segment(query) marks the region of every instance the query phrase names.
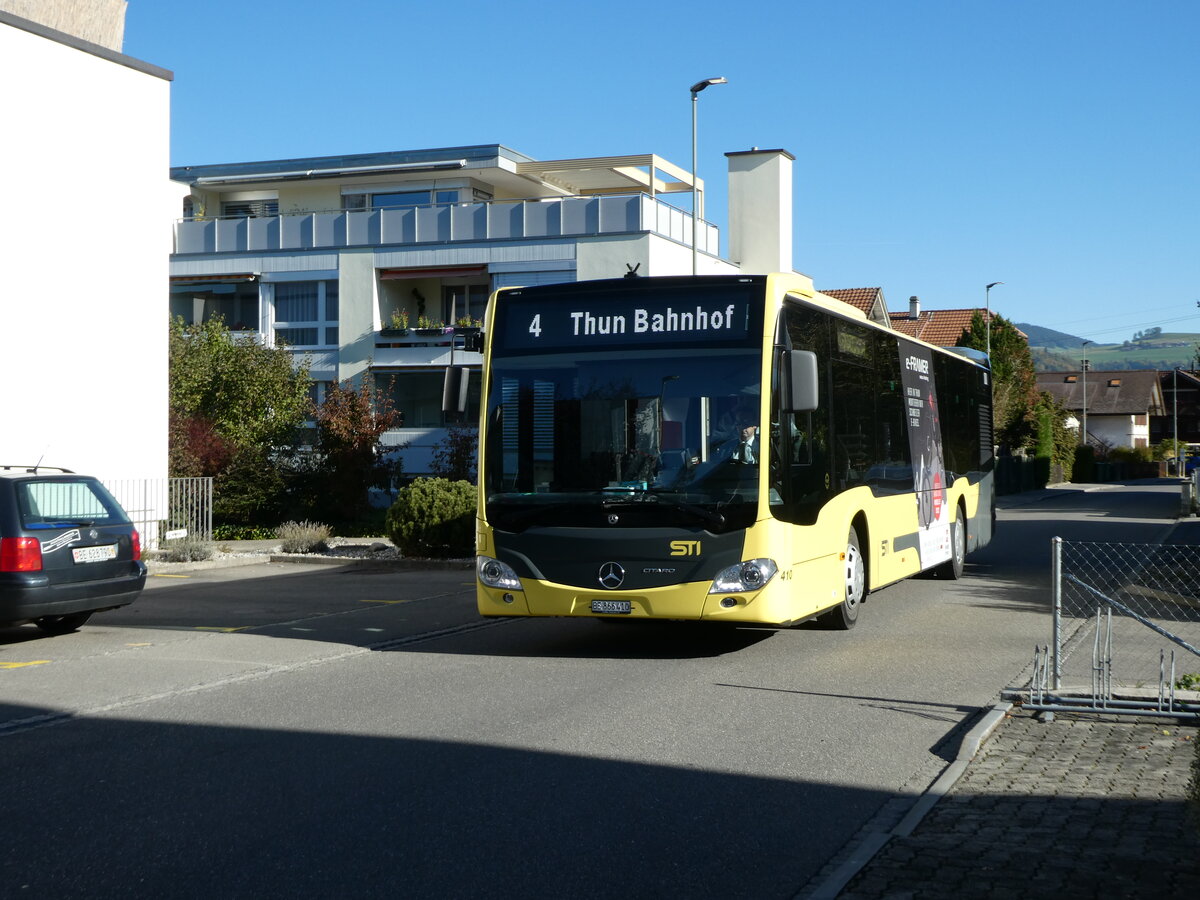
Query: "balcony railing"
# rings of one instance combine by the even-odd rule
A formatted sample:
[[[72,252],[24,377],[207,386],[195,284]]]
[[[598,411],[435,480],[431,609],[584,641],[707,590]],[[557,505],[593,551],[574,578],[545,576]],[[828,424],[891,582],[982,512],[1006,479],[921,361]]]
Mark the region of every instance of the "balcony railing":
[[[258,252],[411,244],[554,238],[637,232],[653,233],[690,246],[692,215],[647,194],[442,204],[415,207],[358,211],[303,212],[259,217],[228,217],[179,220],[175,226],[174,253],[179,254]],[[715,255],[718,251],[718,228],[702,222],[698,240],[700,250]]]

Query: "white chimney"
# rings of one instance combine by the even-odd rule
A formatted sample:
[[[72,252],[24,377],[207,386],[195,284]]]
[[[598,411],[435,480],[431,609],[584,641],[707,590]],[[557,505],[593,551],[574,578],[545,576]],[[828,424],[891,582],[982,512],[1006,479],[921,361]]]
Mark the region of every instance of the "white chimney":
[[[731,260],[746,274],[764,274],[777,271],[792,272],[792,164],[796,158],[785,150],[754,150],[726,153],[728,168],[729,251]]]
[[[920,312],[920,302],[918,296],[914,295],[909,298],[909,318],[914,320],[919,318]]]

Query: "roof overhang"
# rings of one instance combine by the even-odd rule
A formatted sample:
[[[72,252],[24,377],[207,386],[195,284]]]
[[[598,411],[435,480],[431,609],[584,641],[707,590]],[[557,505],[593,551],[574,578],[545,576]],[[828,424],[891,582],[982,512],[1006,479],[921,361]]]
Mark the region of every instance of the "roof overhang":
[[[583,195],[613,193],[647,192],[651,194],[703,190],[703,182],[685,170],[654,154],[638,154],[625,156],[517,162],[516,167],[517,174],[538,179],[559,186],[566,192]]]

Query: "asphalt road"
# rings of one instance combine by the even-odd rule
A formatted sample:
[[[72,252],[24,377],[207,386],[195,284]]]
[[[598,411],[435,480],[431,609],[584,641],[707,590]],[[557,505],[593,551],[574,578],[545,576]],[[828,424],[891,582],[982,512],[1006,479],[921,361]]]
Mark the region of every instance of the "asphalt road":
[[[792,897],[887,803],[919,796],[953,756],[962,733],[1048,638],[1047,593],[1050,537],[1151,543],[1163,538],[1179,508],[1177,484],[1062,494],[1001,511],[997,540],[971,558],[963,581],[913,580],[871,595],[855,630],[723,628],[698,624],[476,619],[470,572],[413,572],[275,564],[155,578],[137,605],[98,617],[78,634],[44,639],[31,627],[0,629],[0,788],[5,798],[0,894],[7,896],[262,897],[326,896],[505,897],[526,895]]]

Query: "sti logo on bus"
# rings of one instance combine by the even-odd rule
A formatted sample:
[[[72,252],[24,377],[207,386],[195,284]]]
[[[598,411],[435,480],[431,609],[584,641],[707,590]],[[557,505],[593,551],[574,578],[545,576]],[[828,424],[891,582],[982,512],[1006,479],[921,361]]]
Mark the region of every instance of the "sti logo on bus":
[[[677,540],[670,542],[670,556],[697,556],[701,555],[701,541]]]

